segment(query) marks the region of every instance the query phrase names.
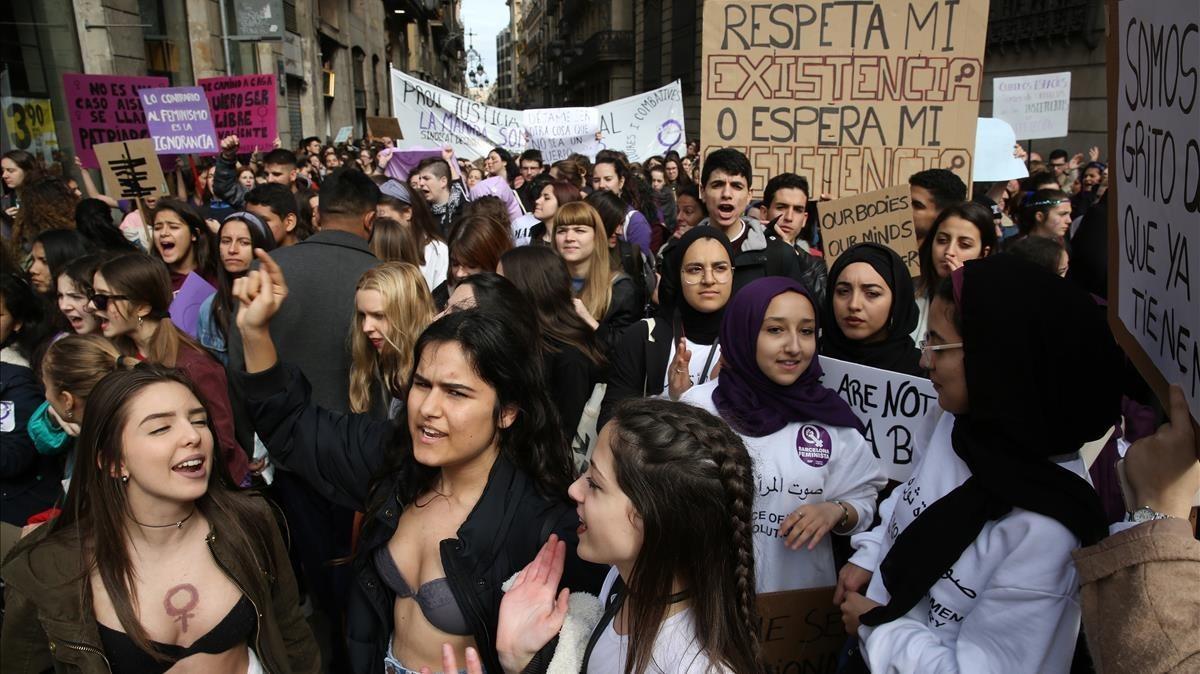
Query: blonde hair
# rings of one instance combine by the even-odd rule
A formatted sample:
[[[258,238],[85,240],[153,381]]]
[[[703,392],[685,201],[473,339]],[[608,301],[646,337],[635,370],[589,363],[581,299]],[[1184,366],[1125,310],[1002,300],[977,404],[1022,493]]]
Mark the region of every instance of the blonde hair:
[[[414,362],[414,347],[418,337],[433,319],[435,308],[430,291],[419,268],[415,265],[403,262],[387,262],[364,273],[355,290],[374,290],[381,294],[388,325],[384,338],[389,348],[377,352],[362,331],[363,317],[356,311],[353,330],[350,336],[352,357],[349,392],[351,411],[358,413],[369,411],[372,405],[373,392],[381,381],[393,396],[398,397],[406,387],[409,374]]]
[[[554,231],[561,227],[585,226],[594,229],[594,244],[587,276],[580,291],[577,296],[596,321],[601,321],[610,307],[612,296],[612,285],[615,274],[610,268],[608,236],[599,213],[588,203],[580,201],[561,205],[554,216]],[[554,237],[554,248],[558,251],[557,237]]]

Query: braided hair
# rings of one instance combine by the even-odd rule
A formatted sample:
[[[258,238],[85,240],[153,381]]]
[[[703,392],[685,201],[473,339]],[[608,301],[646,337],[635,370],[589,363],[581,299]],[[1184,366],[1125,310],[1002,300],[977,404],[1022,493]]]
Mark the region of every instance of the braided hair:
[[[624,673],[649,671],[657,635],[670,607],[674,585],[688,594],[698,644],[711,661],[738,673],[762,672],[755,605],[755,571],[752,535],[753,474],[751,460],[742,439],[717,417],[687,404],[657,399],[628,400],[617,407],[609,428],[617,484],[626,495],[641,518],[644,540],[626,583],[629,626],[629,643]]]

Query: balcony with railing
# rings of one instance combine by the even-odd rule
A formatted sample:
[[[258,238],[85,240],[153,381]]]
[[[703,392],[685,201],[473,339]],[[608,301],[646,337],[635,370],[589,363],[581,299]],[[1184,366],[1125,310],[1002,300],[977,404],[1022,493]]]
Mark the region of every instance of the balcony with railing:
[[[634,60],[635,44],[633,31],[622,31],[607,30],[594,33],[579,48],[568,49],[563,58],[564,71],[569,76],[574,76],[589,68],[607,63],[630,61]]]

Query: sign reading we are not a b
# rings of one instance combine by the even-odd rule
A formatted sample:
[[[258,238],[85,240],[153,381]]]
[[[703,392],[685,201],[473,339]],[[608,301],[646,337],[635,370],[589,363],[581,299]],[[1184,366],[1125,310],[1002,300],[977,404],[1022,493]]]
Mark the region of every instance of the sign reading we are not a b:
[[[704,152],[727,145],[745,151],[755,170],[755,186],[784,171],[807,176],[814,192],[850,196],[905,183],[910,174],[929,168],[949,168],[969,183],[981,86],[988,0],[865,0],[861,2],[747,2],[743,0],[707,0],[704,10],[702,123],[706,131]]]

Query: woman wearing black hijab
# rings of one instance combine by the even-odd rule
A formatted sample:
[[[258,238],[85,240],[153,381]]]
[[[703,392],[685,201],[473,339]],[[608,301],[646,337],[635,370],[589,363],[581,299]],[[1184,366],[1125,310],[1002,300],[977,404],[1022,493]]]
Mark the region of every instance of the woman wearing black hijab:
[[[599,423],[605,423],[618,402],[627,398],[669,395],[674,388],[674,398],[691,386],[707,381],[720,358],[719,331],[724,309],[732,294],[733,248],[719,228],[699,227],[689,231],[672,248],[664,264],[660,287],[671,302],[663,305],[658,319],[645,319],[627,329],[622,336],[620,345],[612,353],[608,387],[602,404]],[[677,356],[682,344],[684,349],[682,358]]]
[[[1115,376],[1122,360],[1102,311],[1086,294],[1062,278],[1006,253],[967,263],[941,283],[932,301],[924,355],[943,415],[908,482],[897,487],[880,509],[882,525],[855,538],[851,564],[872,573],[864,595],[841,579],[834,601],[841,601],[844,623],[859,634],[865,663],[873,671],[1067,672],[1071,665],[1079,627],[1078,578],[1070,553],[1107,535],[1101,500],[1088,482],[1079,447],[1105,433],[1119,417],[1120,390]]]
[[[910,335],[917,325],[918,314],[911,277],[902,259],[888,247],[874,243],[863,243],[852,247],[836,259],[829,272],[829,291],[823,304],[821,320],[823,328],[820,348],[823,356],[909,375],[923,376],[919,352]]]

